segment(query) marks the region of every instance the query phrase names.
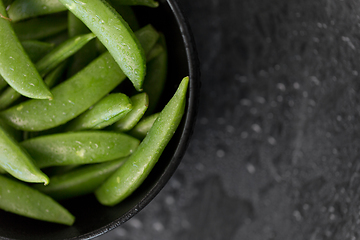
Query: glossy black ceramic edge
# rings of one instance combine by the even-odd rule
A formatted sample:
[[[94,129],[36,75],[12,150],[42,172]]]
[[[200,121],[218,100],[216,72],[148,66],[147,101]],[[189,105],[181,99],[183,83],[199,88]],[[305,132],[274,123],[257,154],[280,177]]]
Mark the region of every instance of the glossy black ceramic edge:
[[[127,221],[135,215],[154,199],[155,197],[161,190],[169,180],[174,173],[181,161],[189,144],[190,139],[193,132],[199,103],[200,81],[200,66],[193,36],[189,25],[187,21],[184,17],[176,1],[174,0],[166,0],[172,11],[175,17],[181,33],[185,47],[188,63],[190,81],[189,84],[188,103],[185,122],[182,134],[181,135],[181,139],[169,164],[157,183],[154,186],[141,200],[138,204],[131,209],[125,214],[111,223],[101,228],[84,235],[79,236],[71,239],[92,239],[108,232],[119,226]]]

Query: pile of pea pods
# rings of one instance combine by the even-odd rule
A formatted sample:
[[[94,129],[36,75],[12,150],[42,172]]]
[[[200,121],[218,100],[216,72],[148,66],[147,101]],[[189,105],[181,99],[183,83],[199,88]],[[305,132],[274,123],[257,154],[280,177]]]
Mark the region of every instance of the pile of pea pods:
[[[149,0],[0,0],[0,187],[0,209],[31,218],[72,226],[76,218],[56,201],[93,193],[101,204],[109,206],[116,205],[130,195],[140,186],[156,163],[179,124],[184,113],[189,77],[183,79],[174,95],[161,112],[155,112],[165,83],[167,70],[167,55],[165,37],[149,24],[140,28],[132,7],[138,5],[157,8],[158,2]]]

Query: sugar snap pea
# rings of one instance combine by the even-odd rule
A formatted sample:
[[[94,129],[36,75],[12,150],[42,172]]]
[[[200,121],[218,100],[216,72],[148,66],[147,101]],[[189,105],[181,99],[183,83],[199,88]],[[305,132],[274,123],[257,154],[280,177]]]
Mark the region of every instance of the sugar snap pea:
[[[27,41],[22,41],[21,43],[24,48],[25,52],[26,52],[33,63],[37,62],[39,60],[46,54],[52,50],[54,48],[54,44],[40,41],[36,40],[25,40]]]
[[[167,53],[166,48],[165,39],[162,35],[160,38],[164,50],[157,56],[147,64],[148,71],[146,76],[144,82],[143,88],[146,93],[148,93],[149,99],[149,105],[147,114],[151,114],[155,111],[159,101],[165,85],[167,74]]]
[[[57,0],[15,0],[10,6],[8,10],[8,14],[10,18],[13,22],[15,22],[29,18],[44,15],[55,13],[68,10],[66,8],[66,7]]]
[[[110,0],[110,2],[112,2],[124,5],[141,5],[151,7],[158,7],[159,3],[153,0]]]
[[[67,76],[70,77],[77,73],[78,72],[86,66],[97,57],[97,52],[95,51],[96,47],[96,43],[95,40],[91,40],[72,57],[70,61],[70,65],[67,72]],[[74,15],[70,12],[68,12],[68,33],[70,37],[74,37],[79,35],[84,34],[90,33],[90,30]]]
[[[97,163],[116,159],[128,156],[130,154],[136,149],[139,143],[139,140],[125,134],[101,131],[84,131],[82,132],[78,132],[62,133],[34,138],[21,142],[21,146],[25,148],[33,158],[38,166],[41,168],[52,166],[57,166],[73,164],[78,164]]]
[[[10,125],[18,129],[26,131],[41,131],[55,127],[65,123],[81,114],[112,90],[126,78],[124,74],[109,53],[106,52],[91,63],[76,75],[51,90],[55,98],[51,101],[37,100],[31,100],[21,103],[6,110],[0,113],[0,116]],[[149,34],[138,34],[139,41],[144,45],[144,49],[151,49],[147,45],[155,44],[152,42],[144,42],[141,37],[151,35]],[[158,35],[151,26],[146,26],[135,33],[152,32],[153,36]],[[82,90],[87,88],[87,92]]]
[[[124,117],[112,125],[111,125],[110,129],[113,131],[121,132],[125,132],[130,130],[137,124],[144,114],[148,107],[149,103],[149,99],[147,94],[145,93],[140,93],[130,98],[133,105],[133,109]]]
[[[141,90],[146,71],[146,59],[144,51],[140,43],[127,23],[123,19],[107,2],[100,0],[84,0],[80,1],[72,0],[58,0],[62,3],[76,16],[93,32],[109,51],[124,73],[131,81],[137,90]]]
[[[67,29],[67,17],[64,13],[59,15],[57,14],[55,15],[51,15],[43,17],[35,18],[24,21],[19,22],[12,24],[13,27],[16,34],[20,40],[34,40],[43,39],[54,35],[63,31]]]
[[[6,19],[0,18],[0,58],[0,74],[10,86],[23,95],[31,98],[44,99],[48,99],[52,97],[51,93],[44,83],[38,72],[26,53],[16,36],[11,26],[10,22]],[[0,1],[0,14],[7,17],[6,11],[3,5],[2,1]]]
[[[22,41],[21,43],[25,51],[28,55],[31,61],[34,62],[38,61],[42,56],[50,51],[54,46],[54,45],[49,43],[37,41],[35,40],[28,40],[26,41]],[[7,82],[0,76],[0,90],[1,90],[7,86],[8,86]]]
[[[50,178],[50,185],[44,186],[39,184],[33,185],[34,188],[57,200],[61,200],[75,197],[91,193],[95,191],[101,184],[105,180],[121,166],[127,158],[122,158],[122,159],[110,161],[109,162],[89,165],[77,168],[71,171],[64,174],[54,176]]]
[[[9,135],[0,124],[0,148],[2,152],[0,156],[0,166],[13,176],[23,181],[30,182],[41,182],[47,184],[50,182],[47,176],[39,170],[39,168],[34,164],[33,160],[30,156],[18,143],[13,137]]]
[[[72,55],[81,48],[96,36],[92,33],[88,33],[88,34],[81,35],[73,37],[67,40],[58,46],[37,62],[35,66],[41,75],[44,76],[49,72],[55,68],[56,66],[67,58]]]
[[[141,140],[145,137],[148,132],[159,115],[159,113],[156,113],[146,117],[139,122],[131,131],[127,132],[130,136],[136,137],[136,138]]]
[[[49,197],[42,193],[22,183],[8,178],[4,176],[0,176],[0,208],[6,211],[31,218],[51,222],[63,224],[71,226],[76,218],[63,207],[55,201]]]
[[[92,108],[88,110],[72,121],[68,123],[67,127],[64,129],[67,131],[76,131],[90,129],[101,129],[112,124],[122,118],[132,110],[132,106],[131,101],[125,94],[119,93],[114,93],[105,97],[97,103]]]
[[[70,38],[66,41],[58,46],[47,54],[35,64],[35,66],[41,76],[45,76],[49,72],[52,70],[59,64],[67,58],[72,55],[82,47],[88,42],[96,36],[91,33]],[[20,96],[13,88],[9,88],[3,92],[0,96],[0,111],[6,108],[16,101]],[[51,78],[47,78],[48,81],[55,80],[52,76]],[[49,83],[45,83],[49,87],[53,87]],[[37,54],[34,56],[36,57],[39,55]]]
[[[184,112],[186,101],[186,96],[189,79],[187,76],[182,81],[178,89],[175,94],[162,111],[156,120],[145,138],[134,152],[122,166],[94,192],[99,202],[104,205],[112,206],[120,202],[138,188],[148,175],[158,160],[165,147],[172,137],[180,122]]]

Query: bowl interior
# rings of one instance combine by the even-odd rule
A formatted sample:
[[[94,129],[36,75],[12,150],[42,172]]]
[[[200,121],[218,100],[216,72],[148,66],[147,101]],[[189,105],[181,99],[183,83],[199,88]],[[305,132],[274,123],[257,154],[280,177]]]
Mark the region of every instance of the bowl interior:
[[[69,227],[39,221],[19,216],[0,210],[0,236],[4,238],[15,239],[34,239],[39,240],[44,239],[86,239],[95,237],[104,233],[122,224],[144,207],[153,199],[166,183],[173,173],[178,165],[185,151],[192,129],[197,104],[195,100],[198,91],[197,82],[197,71],[198,67],[193,47],[193,43],[189,35],[187,27],[176,5],[175,1],[170,0],[161,2],[159,8],[154,9],[142,7],[137,7],[136,12],[141,24],[152,23],[156,29],[164,33],[168,44],[169,61],[168,76],[166,87],[161,102],[165,104],[171,97],[175,91],[183,77],[190,75],[191,79],[186,112],[178,129],[174,136],[166,148],[157,164],[143,184],[131,196],[121,203],[113,207],[106,207],[99,204],[93,195],[89,195],[61,202],[76,218],[76,222],[73,226]]]

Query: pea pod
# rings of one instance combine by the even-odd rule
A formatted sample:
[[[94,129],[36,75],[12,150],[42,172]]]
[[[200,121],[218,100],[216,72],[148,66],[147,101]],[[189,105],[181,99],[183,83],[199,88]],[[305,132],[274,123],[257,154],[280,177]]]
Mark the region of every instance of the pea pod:
[[[141,90],[143,81],[146,73],[146,60],[144,50],[127,23],[123,19],[107,2],[98,0],[84,0],[80,1],[72,0],[59,0],[93,32],[109,51],[126,76],[131,80],[137,90]]]
[[[11,26],[10,22],[6,19],[0,18],[0,52],[1,50],[0,59],[0,74],[10,86],[23,95],[31,98],[44,99],[48,99],[52,97],[51,93],[44,83],[42,79],[17,38]],[[6,11],[3,5],[2,1],[0,1],[0,14],[7,17]]]
[[[22,41],[21,43],[24,48],[25,51],[28,55],[32,62],[34,62],[34,63],[41,59],[44,55],[51,51],[54,47],[54,44],[48,43],[35,40],[25,40],[27,41]]]
[[[81,167],[64,174],[55,176],[50,178],[50,184],[46,186],[40,185],[39,184],[32,186],[36,189],[53,198],[57,200],[61,200],[75,197],[91,193],[95,191],[101,184],[104,181],[122,165],[127,158],[123,158],[121,159],[112,161],[104,163],[96,164],[89,165]]]
[[[8,87],[0,96],[0,110],[6,109],[10,106],[17,100],[22,96],[12,88]],[[65,69],[66,64],[62,64],[47,76],[45,77],[44,81],[46,85],[50,88],[55,85],[62,73]]]
[[[62,43],[41,59],[35,65],[41,75],[44,76],[49,72],[55,68],[56,66],[67,58],[72,55],[81,48],[92,39],[96,36],[92,33],[88,33],[90,34],[86,34],[78,36],[73,37]]]
[[[54,69],[57,65],[76,52],[88,42],[96,36],[91,33],[74,37],[66,41],[58,46],[46,55],[36,63],[36,67],[38,71],[41,76],[45,76],[49,72]],[[6,108],[16,101],[20,96],[14,89],[8,88],[5,92],[1,94],[0,99],[0,111]],[[51,87],[48,83],[47,86]],[[49,79],[54,79],[53,77]]]
[[[49,180],[47,176],[40,171],[38,167],[34,164],[33,160],[25,150],[19,145],[17,141],[12,138],[4,129],[0,124],[0,148],[2,152],[0,156],[0,166],[13,176],[23,181],[30,182],[42,182],[48,184]]]
[[[97,57],[97,52],[93,49],[96,49],[96,45],[95,40],[93,40],[89,42],[82,48],[72,57],[70,65],[67,74],[68,78],[72,76],[78,72],[86,66]],[[74,15],[70,12],[68,12],[68,33],[70,37],[74,37],[79,35],[84,34],[90,33],[90,30]]]
[[[57,0],[15,0],[10,6],[8,10],[8,14],[14,23],[15,22],[26,19],[38,16],[50,14],[68,10],[66,8],[66,7]]]
[[[21,146],[25,148],[34,159],[37,165],[41,168],[52,166],[58,166],[74,164],[83,164],[104,162],[128,156],[130,154],[136,149],[140,141],[125,134],[100,131],[82,131],[84,132],[63,133],[38,137],[21,142]]]
[[[66,131],[76,131],[90,129],[101,129],[112,124],[122,118],[131,111],[133,107],[129,98],[125,94],[119,93],[114,93],[107,96],[94,105],[94,107],[88,110],[72,121],[66,126]]]
[[[147,59],[149,63],[150,62],[159,55],[165,51],[163,46],[160,44],[158,43],[154,45],[154,46],[147,55]]]
[[[159,3],[153,0],[110,0],[111,2],[120,4],[125,5],[141,5],[149,7],[154,7],[152,8],[158,7]]]
[[[57,15],[51,15],[39,18],[35,18],[28,20],[20,22],[15,23],[12,25],[16,34],[20,40],[34,40],[41,39],[52,36],[63,31],[67,29],[67,19],[66,15],[60,14],[62,15],[55,14]]]
[[[149,102],[148,115],[155,111],[159,101],[164,88],[167,76],[167,66],[168,58],[166,48],[165,38],[161,34],[160,40],[163,47],[165,51],[162,52],[147,64],[148,70],[147,75],[145,78],[143,88],[145,92],[149,95]]]
[[[59,204],[55,201],[49,197],[42,193],[20,182],[6,178],[5,176],[0,176],[0,208],[6,211],[10,212],[27,217],[45,221],[68,225],[70,226],[74,223],[75,217]]]
[[[133,109],[124,117],[122,118],[111,126],[110,129],[114,131],[121,132],[125,132],[131,130],[139,121],[146,111],[149,104],[149,99],[147,94],[145,93],[140,93],[130,98],[133,105]]]
[[[38,61],[41,57],[50,51],[54,46],[55,45],[51,44],[34,40],[28,40],[21,42],[21,43],[25,51],[28,55],[31,61],[34,62]],[[4,88],[8,85],[6,81],[0,76],[0,90],[2,90]]]
[[[165,147],[172,137],[180,122],[184,112],[186,100],[186,95],[189,79],[187,76],[182,81],[178,89],[175,94],[162,111],[153,125],[145,138],[136,150],[120,168],[96,190],[95,194],[99,202],[104,205],[112,206],[120,202],[135,191],[138,188],[148,175],[158,160]]]
[[[129,25],[132,30],[135,31],[139,29],[140,27],[138,21],[134,12],[130,6],[125,6],[120,4],[116,2],[109,2],[114,9],[118,12]]]
[[[148,132],[159,115],[159,113],[157,113],[146,117],[139,122],[131,131],[127,132],[130,136],[136,137],[137,139],[141,140],[145,137]]]
[[[79,115],[97,102],[112,90],[126,78],[123,73],[109,53],[107,52],[96,59],[76,75],[51,90],[55,98],[51,101],[43,100],[30,100],[10,108],[0,113],[0,116],[10,125],[18,129],[26,131],[41,131],[55,127],[65,123]],[[153,44],[153,42],[144,42],[141,37],[149,34],[139,34],[139,39],[145,47],[145,49],[151,49],[147,45]],[[146,26],[135,33],[152,32],[155,30],[150,26]],[[82,90],[87,88],[87,92]],[[157,33],[150,34],[155,36]]]

